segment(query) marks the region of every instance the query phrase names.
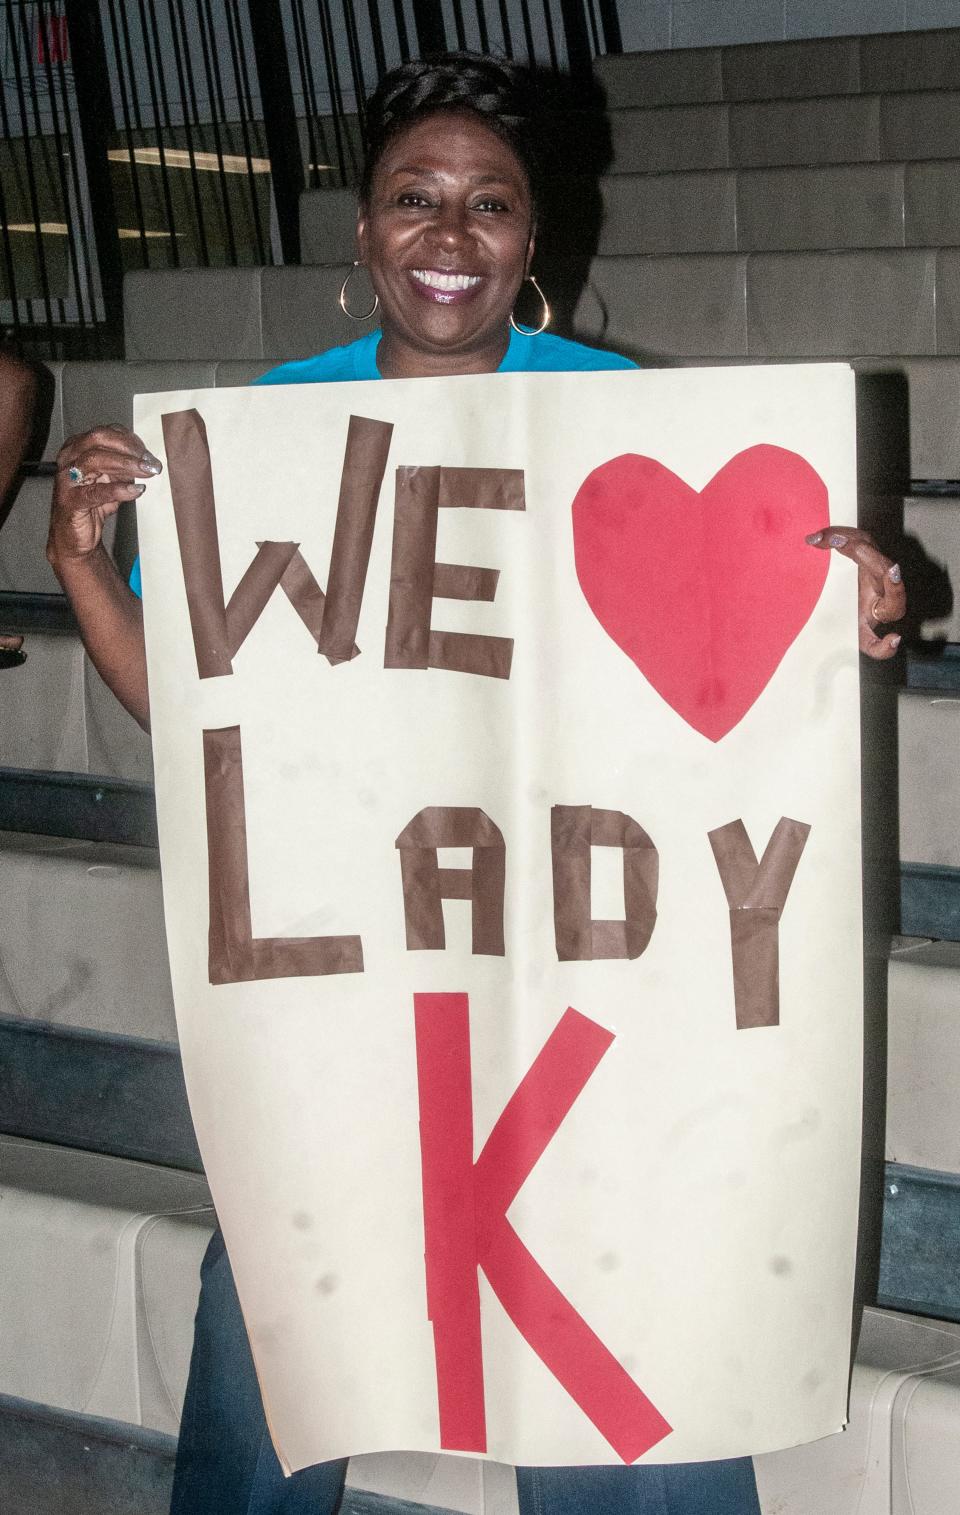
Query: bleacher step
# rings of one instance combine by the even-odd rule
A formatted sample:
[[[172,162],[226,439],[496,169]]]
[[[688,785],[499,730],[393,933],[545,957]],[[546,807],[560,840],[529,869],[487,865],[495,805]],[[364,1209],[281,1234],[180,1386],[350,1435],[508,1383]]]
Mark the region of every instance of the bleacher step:
[[[658,106],[722,101],[738,101],[915,90],[933,90],[955,87],[960,75],[960,29],[948,28],[909,32],[857,35],[608,55],[594,60],[594,76],[604,89],[608,106]]]

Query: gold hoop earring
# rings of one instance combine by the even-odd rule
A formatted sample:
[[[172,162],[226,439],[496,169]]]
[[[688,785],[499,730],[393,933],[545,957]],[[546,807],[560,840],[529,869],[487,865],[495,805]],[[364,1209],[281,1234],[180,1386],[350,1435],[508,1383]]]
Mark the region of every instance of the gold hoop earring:
[[[534,336],[543,332],[549,324],[551,319],[551,310],[542,290],[534,276],[528,274],[526,282],[530,282],[542,302],[543,311],[540,325],[534,329],[528,329],[517,324],[512,313],[510,317],[510,325],[518,334]]]
[[[339,297],[339,305],[344,314],[353,321],[360,322],[370,319],[375,315],[379,307],[379,298],[374,290],[374,302],[369,311],[361,315],[355,314],[348,308],[346,294],[350,281],[357,269],[363,266],[359,260],[355,260],[341,287]]]

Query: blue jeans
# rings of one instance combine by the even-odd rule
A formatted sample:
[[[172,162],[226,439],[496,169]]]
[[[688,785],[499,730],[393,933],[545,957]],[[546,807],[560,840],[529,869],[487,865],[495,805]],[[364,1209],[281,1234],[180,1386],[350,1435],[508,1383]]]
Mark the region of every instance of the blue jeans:
[[[346,1460],[323,1463],[284,1478],[267,1431],[260,1394],[229,1263],[220,1230],[215,1231],[201,1268],[201,1289],[189,1377],[183,1410],[170,1515],[336,1515],[343,1495]],[[761,1515],[750,1459],[680,1465],[531,1468],[517,1469],[520,1515]]]

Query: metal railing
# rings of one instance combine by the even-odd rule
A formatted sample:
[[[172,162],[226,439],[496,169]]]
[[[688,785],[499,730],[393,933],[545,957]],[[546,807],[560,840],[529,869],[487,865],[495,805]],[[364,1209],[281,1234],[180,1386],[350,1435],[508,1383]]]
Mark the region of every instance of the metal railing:
[[[122,349],[122,279],[128,269],[298,262],[298,200],[303,188],[355,183],[361,162],[365,102],[381,73],[405,58],[452,47],[489,51],[557,71],[586,72],[596,54],[621,48],[615,0],[159,0],[0,0],[0,329],[24,354],[49,358],[119,354]]]

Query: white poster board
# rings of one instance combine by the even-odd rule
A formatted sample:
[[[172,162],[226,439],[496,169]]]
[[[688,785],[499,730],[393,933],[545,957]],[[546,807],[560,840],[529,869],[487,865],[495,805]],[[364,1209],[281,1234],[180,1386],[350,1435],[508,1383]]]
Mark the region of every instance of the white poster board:
[[[699,1460],[762,1452],[836,1431],[845,1417],[859,1160],[861,991],[858,703],[854,568],[802,541],[827,520],[855,520],[853,374],[826,366],[645,373],[515,375],[154,395],[137,400],[137,432],[167,466],[140,504],[144,599],[166,920],[181,1047],[198,1138],[229,1249],[275,1444],[284,1467],[379,1450],[460,1451],[521,1464]]]

